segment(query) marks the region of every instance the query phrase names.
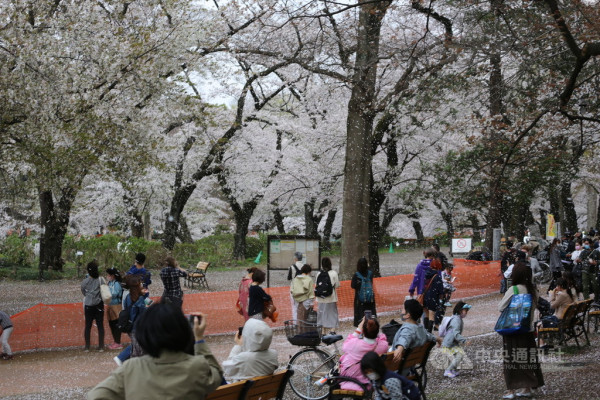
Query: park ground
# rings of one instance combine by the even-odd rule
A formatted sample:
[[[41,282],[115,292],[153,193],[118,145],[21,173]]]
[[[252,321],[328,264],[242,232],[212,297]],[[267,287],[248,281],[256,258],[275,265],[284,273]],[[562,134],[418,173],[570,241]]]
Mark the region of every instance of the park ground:
[[[0,399],[84,399],[88,390],[106,377],[116,366],[111,358],[117,355],[115,351],[85,353],[79,348],[70,348],[18,353],[12,361],[0,361]],[[466,348],[467,356],[463,364],[464,369],[459,377],[453,380],[443,377],[443,369],[438,368],[439,349],[435,348],[428,365],[429,382],[426,391],[428,399],[488,399],[501,398],[504,388],[501,362],[497,356],[502,347],[502,339],[492,331],[498,315],[497,305],[501,295],[493,293],[468,300],[473,306],[465,322],[464,334],[470,338],[470,343]],[[542,399],[598,399],[600,386],[600,334],[590,333],[591,346],[585,346],[578,350],[575,346],[564,347],[549,354],[541,361],[546,385],[538,390],[536,397]],[[49,304],[81,301],[78,281],[40,282],[0,282],[0,309],[4,309],[13,314],[40,302]],[[382,275],[392,275],[412,272],[420,256],[420,250],[405,253],[387,254],[382,257]],[[232,285],[237,286],[241,271],[217,271],[210,277],[211,290],[232,290]],[[280,365],[285,368],[288,358],[300,349],[288,343],[283,329],[276,329],[272,347],[278,350]],[[206,339],[219,362],[225,360],[234,342],[230,335],[214,335]],[[346,335],[352,332],[351,321],[342,321],[338,333]],[[398,312],[380,315],[380,320],[383,325],[393,318],[400,319],[400,309]],[[289,389],[285,398],[296,398]],[[400,290],[399,305],[404,297],[404,290]],[[281,282],[277,279],[274,285],[287,283],[282,277]],[[159,291],[157,280],[154,290]]]

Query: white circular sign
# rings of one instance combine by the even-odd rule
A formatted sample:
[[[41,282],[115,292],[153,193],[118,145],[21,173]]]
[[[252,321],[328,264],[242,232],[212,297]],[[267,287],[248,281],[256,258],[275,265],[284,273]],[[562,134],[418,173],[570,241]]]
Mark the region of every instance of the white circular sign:
[[[467,245],[467,241],[463,239],[459,239],[456,244],[456,246],[460,249],[465,249]]]

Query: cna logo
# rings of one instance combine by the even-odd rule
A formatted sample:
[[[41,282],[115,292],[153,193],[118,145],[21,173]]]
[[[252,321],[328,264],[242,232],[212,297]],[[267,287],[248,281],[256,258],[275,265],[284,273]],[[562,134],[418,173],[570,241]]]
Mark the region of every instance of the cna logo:
[[[432,366],[433,368],[443,370],[447,370],[453,360],[455,356],[451,350],[436,347],[432,351],[429,357],[427,362],[428,366]],[[457,351],[462,352],[462,358],[458,364],[458,367],[455,369],[466,370],[473,370],[473,362],[469,356],[463,351],[465,350],[459,348]]]

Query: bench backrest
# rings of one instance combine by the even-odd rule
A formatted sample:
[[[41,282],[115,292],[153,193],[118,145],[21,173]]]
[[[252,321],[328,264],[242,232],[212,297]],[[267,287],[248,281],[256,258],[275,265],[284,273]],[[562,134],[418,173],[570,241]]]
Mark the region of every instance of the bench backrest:
[[[229,384],[220,386],[213,392],[206,396],[205,400],[244,400],[248,389],[253,383],[253,381],[241,381]]]
[[[283,395],[289,378],[293,373],[293,370],[286,370],[270,375],[258,377],[252,379],[253,383],[246,393],[246,400],[265,400],[274,398],[278,400],[283,399]]]
[[[208,262],[204,262],[200,261],[202,262],[198,262],[197,266],[196,264],[196,269],[201,271],[205,273],[208,268],[210,265],[210,263]]]
[[[427,341],[424,345],[407,350],[404,355],[397,370],[403,370],[407,368],[418,367],[422,367],[426,364],[429,354],[436,343],[435,341]]]
[[[393,358],[394,356],[394,352],[388,352],[381,355],[381,356],[387,369],[393,371],[398,371],[400,365],[400,361],[396,362]]]
[[[582,319],[584,318],[586,313],[588,312],[590,307],[592,303],[592,299],[586,299],[588,300],[583,300],[576,303],[577,305],[577,315]]]
[[[568,306],[563,315],[563,318],[561,319],[566,326],[567,328],[572,326],[576,323],[578,311],[579,306],[578,303],[573,303]]]

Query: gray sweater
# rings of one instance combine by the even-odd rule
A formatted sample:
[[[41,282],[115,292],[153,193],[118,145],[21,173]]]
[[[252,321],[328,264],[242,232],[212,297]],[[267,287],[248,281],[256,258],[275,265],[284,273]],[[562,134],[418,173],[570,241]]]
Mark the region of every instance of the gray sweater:
[[[102,303],[102,300],[100,292],[100,278],[93,278],[89,276],[83,280],[81,284],[81,290],[83,295],[85,296],[84,301],[84,306],[94,306]]]

